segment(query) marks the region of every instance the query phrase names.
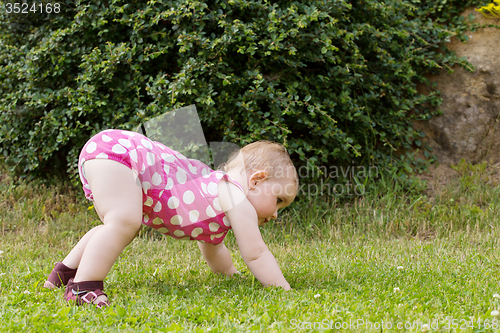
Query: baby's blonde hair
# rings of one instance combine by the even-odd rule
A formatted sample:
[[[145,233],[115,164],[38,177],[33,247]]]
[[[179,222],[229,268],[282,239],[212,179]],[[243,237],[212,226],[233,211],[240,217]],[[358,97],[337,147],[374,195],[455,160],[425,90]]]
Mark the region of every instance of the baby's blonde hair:
[[[241,163],[245,164],[243,169],[248,175],[258,170],[264,170],[268,172],[267,180],[275,178],[289,178],[294,182],[297,187],[299,182],[297,172],[285,147],[281,144],[265,140],[262,140],[251,143],[232,153],[227,162],[221,166],[223,171],[227,172],[233,169],[242,167]],[[241,154],[241,158],[238,158]]]

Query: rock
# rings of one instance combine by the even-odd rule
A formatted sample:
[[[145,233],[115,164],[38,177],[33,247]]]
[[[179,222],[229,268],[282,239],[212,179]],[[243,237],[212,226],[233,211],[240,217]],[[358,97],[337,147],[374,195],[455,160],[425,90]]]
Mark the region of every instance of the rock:
[[[458,57],[467,57],[468,61],[476,68],[471,72],[463,68],[454,68],[454,72],[450,74],[444,70],[441,74],[428,77],[431,81],[437,83],[437,89],[441,91],[443,102],[440,108],[443,114],[435,117],[428,121],[415,123],[415,127],[427,135],[426,141],[433,149],[439,163],[447,165],[456,164],[462,159],[474,164],[484,161],[495,163],[500,161],[500,28],[482,28],[474,32],[468,32],[469,38],[468,43],[462,43],[456,38],[451,39],[448,48],[454,51]],[[463,15],[467,16],[472,13],[476,16],[474,22],[500,25],[500,19],[492,19],[486,18],[472,8],[465,11]]]

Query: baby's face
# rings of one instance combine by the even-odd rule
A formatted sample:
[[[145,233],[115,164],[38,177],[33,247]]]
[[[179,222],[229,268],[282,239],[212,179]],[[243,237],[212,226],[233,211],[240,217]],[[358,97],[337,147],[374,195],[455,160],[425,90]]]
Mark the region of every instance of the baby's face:
[[[297,193],[297,188],[294,181],[291,179],[280,178],[282,179],[273,179],[261,182],[252,190],[248,192],[247,198],[254,207],[257,213],[259,225],[263,225],[272,219],[276,219],[278,214],[278,210],[287,206],[294,200]]]

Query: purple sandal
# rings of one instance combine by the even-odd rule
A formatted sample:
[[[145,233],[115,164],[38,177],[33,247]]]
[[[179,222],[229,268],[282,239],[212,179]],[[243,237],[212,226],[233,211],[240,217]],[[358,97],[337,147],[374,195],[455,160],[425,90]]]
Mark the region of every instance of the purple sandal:
[[[66,301],[76,301],[77,305],[89,304],[93,304],[98,308],[102,308],[110,305],[109,300],[102,300],[96,303],[97,298],[102,295],[107,296],[103,291],[103,281],[89,281],[73,282],[72,277],[68,282],[65,292],[64,297]]]
[[[70,279],[75,277],[77,269],[73,269],[68,267],[61,262],[56,262],[55,266],[44,285],[45,288],[53,289],[61,287],[62,285],[66,285]]]

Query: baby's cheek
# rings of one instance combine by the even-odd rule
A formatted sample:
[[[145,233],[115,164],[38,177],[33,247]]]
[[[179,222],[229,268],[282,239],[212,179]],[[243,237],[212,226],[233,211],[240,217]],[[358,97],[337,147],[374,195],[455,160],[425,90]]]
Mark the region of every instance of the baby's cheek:
[[[271,202],[267,202],[263,210],[264,217],[268,217],[275,213],[275,209],[276,211],[276,206],[275,204]]]
[[[271,193],[269,194],[277,195],[281,194],[282,190],[283,190],[281,185],[279,184],[273,184],[271,187]]]

